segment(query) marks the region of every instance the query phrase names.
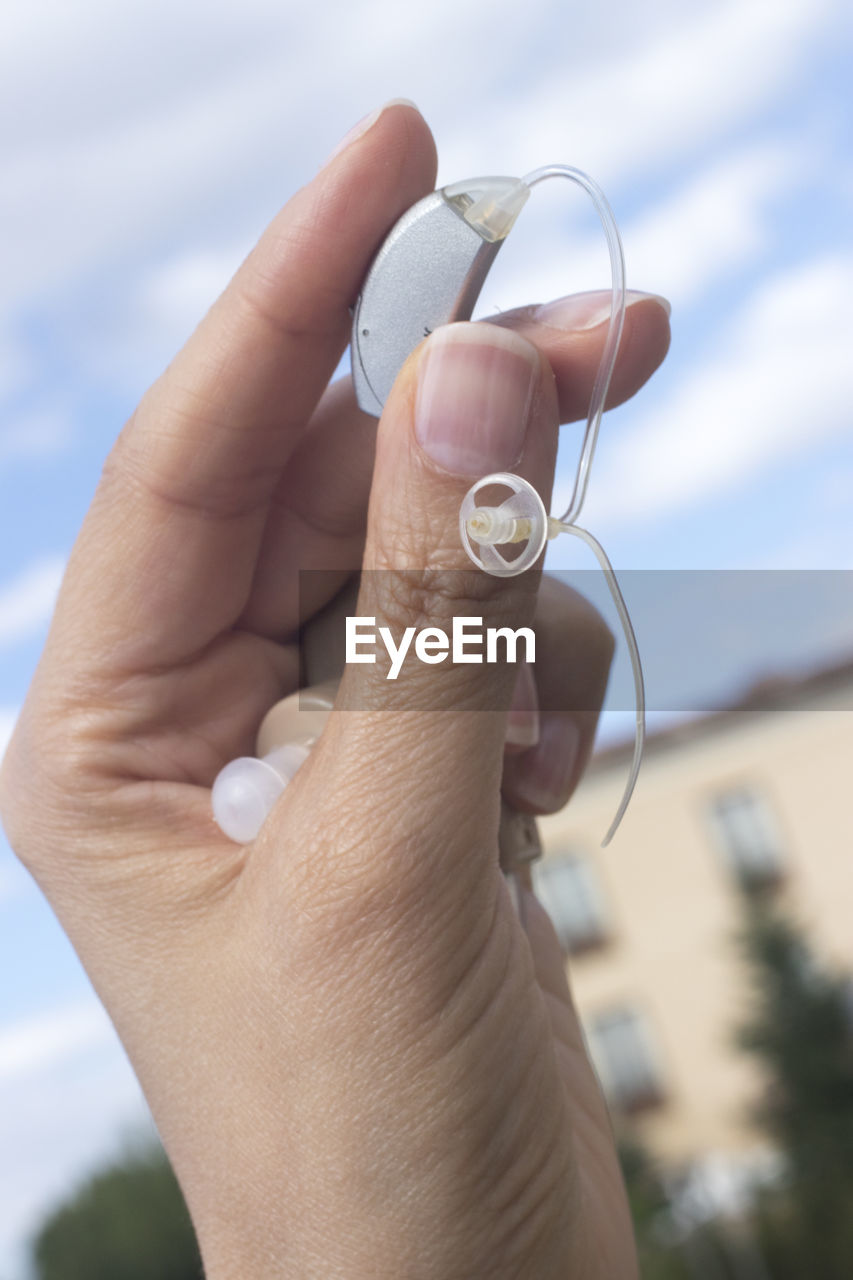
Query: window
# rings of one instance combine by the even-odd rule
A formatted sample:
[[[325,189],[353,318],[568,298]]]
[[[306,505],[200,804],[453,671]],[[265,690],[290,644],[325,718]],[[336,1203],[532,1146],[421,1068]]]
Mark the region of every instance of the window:
[[[607,941],[609,932],[603,898],[593,869],[585,859],[574,856],[564,856],[533,865],[534,885],[537,896],[549,914],[563,948],[572,955],[601,945]]]
[[[639,1011],[626,1007],[618,1007],[602,1013],[592,1019],[587,1028],[587,1039],[591,1055],[609,1103],[617,1110],[632,1112],[658,1105],[664,1100],[664,1091],[646,1024]]]
[[[729,864],[745,886],[755,888],[772,885],[778,882],[782,875],[784,862],[781,839],[774,816],[765,799],[757,792],[747,787],[738,787],[722,792],[711,803],[711,817],[717,839]]]

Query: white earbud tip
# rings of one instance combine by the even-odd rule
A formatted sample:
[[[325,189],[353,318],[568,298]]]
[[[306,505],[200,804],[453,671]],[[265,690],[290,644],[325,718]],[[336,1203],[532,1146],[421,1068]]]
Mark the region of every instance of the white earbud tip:
[[[214,820],[227,837],[239,844],[246,844],[255,839],[281,793],[307,758],[310,750],[309,745],[288,743],[275,749],[262,758],[242,757],[229,762],[219,773],[213,784],[211,800]]]
[[[225,835],[237,843],[246,844],[255,839],[274,804],[286,785],[286,780],[266,761],[252,757],[242,757],[232,761],[221,770],[214,783],[212,791],[212,806],[214,819]]]
[[[297,747],[288,746],[270,754],[273,758],[287,753],[292,759],[275,761],[281,771],[266,758],[244,757],[233,760],[220,771],[213,785],[211,798],[214,819],[225,835],[237,843],[246,844],[255,839],[278,798],[291,778],[305,758],[307,751]]]

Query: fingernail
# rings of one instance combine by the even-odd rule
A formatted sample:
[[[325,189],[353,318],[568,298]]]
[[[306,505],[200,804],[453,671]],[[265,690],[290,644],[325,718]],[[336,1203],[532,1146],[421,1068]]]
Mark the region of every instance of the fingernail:
[[[533,320],[560,329],[579,331],[589,330],[610,320],[612,305],[612,293],[608,290],[582,293],[568,296],[539,306],[533,311]],[[660,295],[631,290],[625,294],[626,309],[642,301],[654,301],[664,310],[668,318],[671,314],[671,305],[667,299]]]
[[[580,745],[580,728],[577,721],[565,715],[553,714],[541,717],[539,740],[536,746],[516,759],[515,787],[534,811],[544,813],[556,811],[566,802],[577,764]]]
[[[538,700],[533,670],[528,662],[524,661],[518,667],[512,703],[508,714],[505,741],[508,746],[524,749],[535,746],[539,739],[539,721]]]
[[[387,102],[378,108],[364,116],[360,121],[351,128],[329,155],[325,163],[327,165],[356,140],[364,135],[378,120],[385,110],[394,105],[405,105],[418,110],[415,103],[408,99],[402,98],[395,98]]]
[[[430,337],[420,365],[415,412],[415,434],[424,451],[438,465],[450,472],[471,477],[509,469],[519,460],[524,444],[528,416],[539,367],[539,356],[532,345],[511,330],[481,324],[459,323],[438,328]]]

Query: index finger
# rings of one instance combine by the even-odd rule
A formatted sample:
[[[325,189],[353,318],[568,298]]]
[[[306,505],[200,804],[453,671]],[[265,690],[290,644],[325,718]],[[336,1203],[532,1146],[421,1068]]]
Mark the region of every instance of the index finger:
[[[394,103],[377,113],[283,209],[174,362],[143,399],[109,456],[95,499],[72,554],[57,613],[59,626],[70,601],[84,601],[90,635],[98,638],[87,654],[103,670],[138,671],[188,660],[236,622],[249,595],[271,495],[348,341],[349,308],[373,253],[395,219],[434,184],[435,150],[427,125],[412,104]]]

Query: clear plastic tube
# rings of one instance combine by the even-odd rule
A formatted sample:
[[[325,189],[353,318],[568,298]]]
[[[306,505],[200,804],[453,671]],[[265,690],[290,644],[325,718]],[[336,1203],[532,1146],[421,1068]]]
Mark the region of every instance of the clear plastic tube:
[[[637,781],[645,743],[645,687],[639,648],[628,610],[614,571],[603,547],[590,532],[574,524],[561,523],[562,531],[576,536],[590,547],[599,562],[621,623],[631,662],[635,697],[635,733],[634,748],[630,773],[618,809],[602,842],[602,848],[607,846],[618,828],[630,801]]]
[[[611,314],[603,352],[593,387],[573,492],[566,512],[559,517],[561,524],[572,525],[580,515],[587,492],[590,470],[596,446],[601,419],[614,369],[624,325],[625,307],[625,270],[623,247],[613,212],[601,188],[587,175],[572,166],[548,164],[523,177],[522,182],[530,188],[552,177],[566,178],[582,188],[591,198],[605,233],[611,266],[612,293]]]
[[[583,171],[564,165],[547,165],[523,177],[522,182],[530,188],[552,177],[563,177],[581,187],[591,198],[605,233],[610,260],[612,296],[610,318],[603,351],[593,386],[586,425],[572,493],[568,508],[562,516],[549,522],[586,543],[598,560],[619,617],[630,658],[634,683],[636,720],[634,750],[629,776],[617,811],[601,844],[609,844],[623,817],[636,785],[645,743],[645,688],[640,655],[635,633],[616,575],[602,546],[593,535],[576,524],[585,500],[602,416],[616,361],[624,325],[625,307],[625,271],[623,247],[613,212],[601,188]]]

